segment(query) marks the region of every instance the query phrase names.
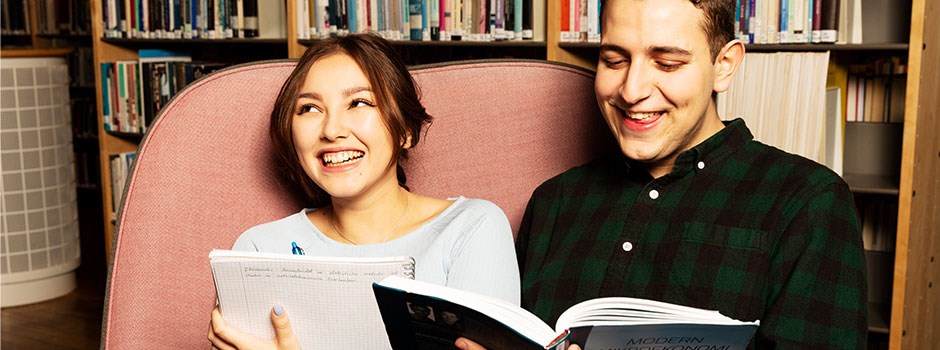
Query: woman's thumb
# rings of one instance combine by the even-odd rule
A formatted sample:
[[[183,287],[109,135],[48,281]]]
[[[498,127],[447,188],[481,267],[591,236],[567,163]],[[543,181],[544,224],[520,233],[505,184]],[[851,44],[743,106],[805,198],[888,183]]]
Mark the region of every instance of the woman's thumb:
[[[300,349],[299,343],[293,333],[288,316],[282,305],[278,304],[272,308],[271,319],[275,334],[275,338],[279,349]]]

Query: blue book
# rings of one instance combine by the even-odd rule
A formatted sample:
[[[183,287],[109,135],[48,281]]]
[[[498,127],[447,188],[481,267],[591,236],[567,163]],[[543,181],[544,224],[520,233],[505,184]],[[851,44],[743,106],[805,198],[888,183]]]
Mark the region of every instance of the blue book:
[[[116,131],[111,122],[111,106],[110,97],[111,81],[109,77],[113,63],[109,62],[101,63],[101,80],[102,84],[101,88],[102,108],[102,117],[103,127],[105,131]]]
[[[188,53],[177,51],[161,49],[140,49],[138,52],[138,58],[139,62],[169,61],[191,61],[191,57]]]
[[[489,349],[566,349],[570,345],[576,344],[584,349],[699,349],[745,350],[757,329],[760,321],[738,321],[714,311],[644,299],[617,297],[591,299],[570,307],[558,318],[554,329],[533,314],[517,306],[502,300],[444,286],[393,276],[373,284],[374,294],[393,349],[434,349],[439,344],[453,344],[458,337],[466,337]],[[594,321],[603,317],[602,324]]]
[[[424,40],[424,33],[429,33],[429,15],[428,10],[429,12],[430,6],[427,0],[421,0],[421,39],[418,40]]]
[[[386,20],[387,15],[383,9],[386,9],[385,0],[378,0],[377,5],[379,9],[378,13],[377,26],[374,30],[378,30],[380,33],[384,33],[387,29]]]
[[[358,31],[357,12],[358,14],[357,4],[358,0],[347,0],[347,19],[348,29],[349,33],[357,33]]]
[[[199,21],[198,21],[200,1],[198,0],[191,0],[190,6],[191,5],[190,11],[191,33],[192,31],[191,37],[195,38],[198,37],[199,27]]]

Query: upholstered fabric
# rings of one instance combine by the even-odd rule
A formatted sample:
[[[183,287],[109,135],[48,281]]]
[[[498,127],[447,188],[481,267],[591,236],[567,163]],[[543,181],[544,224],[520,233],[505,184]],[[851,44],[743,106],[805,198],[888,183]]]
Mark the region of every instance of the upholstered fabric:
[[[529,196],[538,184],[563,171],[592,159],[601,150],[611,150],[612,138],[597,110],[593,88],[593,73],[573,67],[534,61],[492,61],[484,64],[453,64],[414,70],[413,75],[422,91],[422,101],[428,111],[435,119],[405,165],[409,186],[414,192],[437,197],[461,195],[493,201],[505,211],[515,233],[518,228]]]
[[[224,69],[189,86],[168,104],[141,143],[119,214],[109,275],[102,339],[103,348],[122,349],[155,348],[180,349],[207,348],[206,332],[215,295],[207,255],[212,248],[229,248],[239,234],[253,225],[290,215],[303,207],[293,191],[279,184],[272,167],[273,158],[267,131],[269,114],[278,91],[295,63],[291,61],[272,61]],[[423,103],[436,119],[406,165],[412,191],[438,197],[466,196],[489,199],[503,208],[516,230],[531,192],[543,180],[594,157],[600,144],[609,144],[609,137],[594,103],[592,73],[566,66],[538,61],[480,61],[421,68],[412,71],[423,92]]]

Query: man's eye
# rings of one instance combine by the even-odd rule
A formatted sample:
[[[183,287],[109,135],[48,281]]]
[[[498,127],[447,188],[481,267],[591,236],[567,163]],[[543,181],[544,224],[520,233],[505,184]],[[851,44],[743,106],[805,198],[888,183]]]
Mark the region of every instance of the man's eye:
[[[669,72],[677,70],[683,65],[679,63],[661,62],[657,62],[657,65],[663,70]]]
[[[615,68],[622,67],[628,64],[628,61],[623,59],[603,59],[604,63],[607,67],[611,68]]]

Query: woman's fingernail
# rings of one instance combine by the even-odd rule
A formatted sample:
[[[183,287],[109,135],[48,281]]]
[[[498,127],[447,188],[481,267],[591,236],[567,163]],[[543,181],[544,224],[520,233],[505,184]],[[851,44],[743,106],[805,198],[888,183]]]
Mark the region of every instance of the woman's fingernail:
[[[278,304],[274,306],[274,312],[276,316],[280,316],[283,315],[283,307],[279,304]]]

